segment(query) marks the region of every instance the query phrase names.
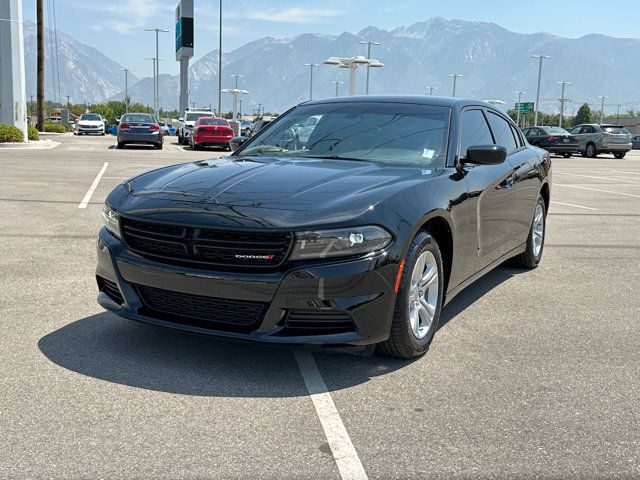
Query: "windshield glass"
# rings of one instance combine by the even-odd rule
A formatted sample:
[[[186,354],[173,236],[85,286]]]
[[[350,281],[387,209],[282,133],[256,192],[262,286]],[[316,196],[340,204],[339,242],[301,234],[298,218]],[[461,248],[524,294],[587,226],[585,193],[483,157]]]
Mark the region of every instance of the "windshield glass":
[[[445,164],[450,112],[448,107],[415,104],[347,102],[300,106],[257,134],[238,155],[243,156],[272,156],[362,160],[367,160],[398,164],[413,164],[433,166],[440,166]]]
[[[209,113],[205,112],[201,113],[187,113],[185,117],[185,121],[196,121],[200,118],[205,117],[211,117],[212,113],[208,112]]]
[[[547,132],[552,135],[569,135],[569,132],[566,130],[562,128],[556,127],[549,127],[551,128],[547,128]]]
[[[155,123],[153,115],[149,114],[125,114],[122,118],[121,123]]]
[[[97,114],[82,114],[80,118],[81,121],[85,120],[86,121],[102,121],[102,118]]]
[[[200,125],[223,126],[229,126],[228,122],[224,119],[212,118],[201,118],[199,122]]]
[[[623,127],[619,126],[605,126],[607,127],[602,127],[605,132],[613,134],[626,134],[630,133]]]

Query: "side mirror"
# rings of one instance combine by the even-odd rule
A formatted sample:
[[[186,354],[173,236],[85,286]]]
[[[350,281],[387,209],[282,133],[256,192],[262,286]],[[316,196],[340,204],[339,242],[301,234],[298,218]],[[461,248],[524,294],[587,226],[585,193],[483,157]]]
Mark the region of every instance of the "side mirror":
[[[184,118],[182,117],[181,116],[178,120],[180,121],[178,122],[184,122]]]
[[[476,145],[468,148],[466,158],[462,160],[465,163],[471,163],[483,165],[495,165],[503,163],[506,159],[507,155],[507,151],[504,146],[494,145]]]
[[[243,136],[237,136],[239,137],[235,137],[230,140],[230,146],[232,151],[236,151],[237,150],[248,140],[249,140],[247,137]]]

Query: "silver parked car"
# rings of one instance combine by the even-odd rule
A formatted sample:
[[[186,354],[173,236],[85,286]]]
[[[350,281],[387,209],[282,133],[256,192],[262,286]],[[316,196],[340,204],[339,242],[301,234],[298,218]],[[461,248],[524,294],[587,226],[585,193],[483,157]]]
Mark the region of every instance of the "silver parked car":
[[[613,154],[615,158],[621,159],[632,149],[631,134],[622,126],[615,125],[581,124],[571,129],[570,133],[578,138],[579,144],[579,150],[583,156],[594,158],[601,154]]]

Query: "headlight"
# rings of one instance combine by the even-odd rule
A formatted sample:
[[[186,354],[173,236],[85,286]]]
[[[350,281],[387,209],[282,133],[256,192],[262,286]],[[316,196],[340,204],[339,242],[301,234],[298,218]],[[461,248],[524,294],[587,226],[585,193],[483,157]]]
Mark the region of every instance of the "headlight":
[[[105,226],[109,232],[117,238],[121,238],[119,216],[112,208],[107,205],[105,205],[102,210],[102,215]]]
[[[391,243],[392,235],[383,228],[376,226],[359,227],[319,231],[297,232],[293,250],[290,259],[295,260],[326,258],[367,254],[382,249]]]

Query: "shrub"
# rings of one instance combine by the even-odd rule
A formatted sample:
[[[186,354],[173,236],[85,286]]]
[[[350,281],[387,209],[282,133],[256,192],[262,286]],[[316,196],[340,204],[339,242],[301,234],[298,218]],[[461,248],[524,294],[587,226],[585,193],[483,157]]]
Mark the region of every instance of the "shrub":
[[[12,125],[0,124],[0,142],[23,142],[24,139],[22,131],[16,127]]]
[[[66,133],[67,129],[64,125],[50,122],[45,122],[44,129],[45,132],[60,133]]]
[[[37,129],[33,126],[29,125],[28,128],[28,139],[32,141],[36,141],[39,140],[39,133]]]

